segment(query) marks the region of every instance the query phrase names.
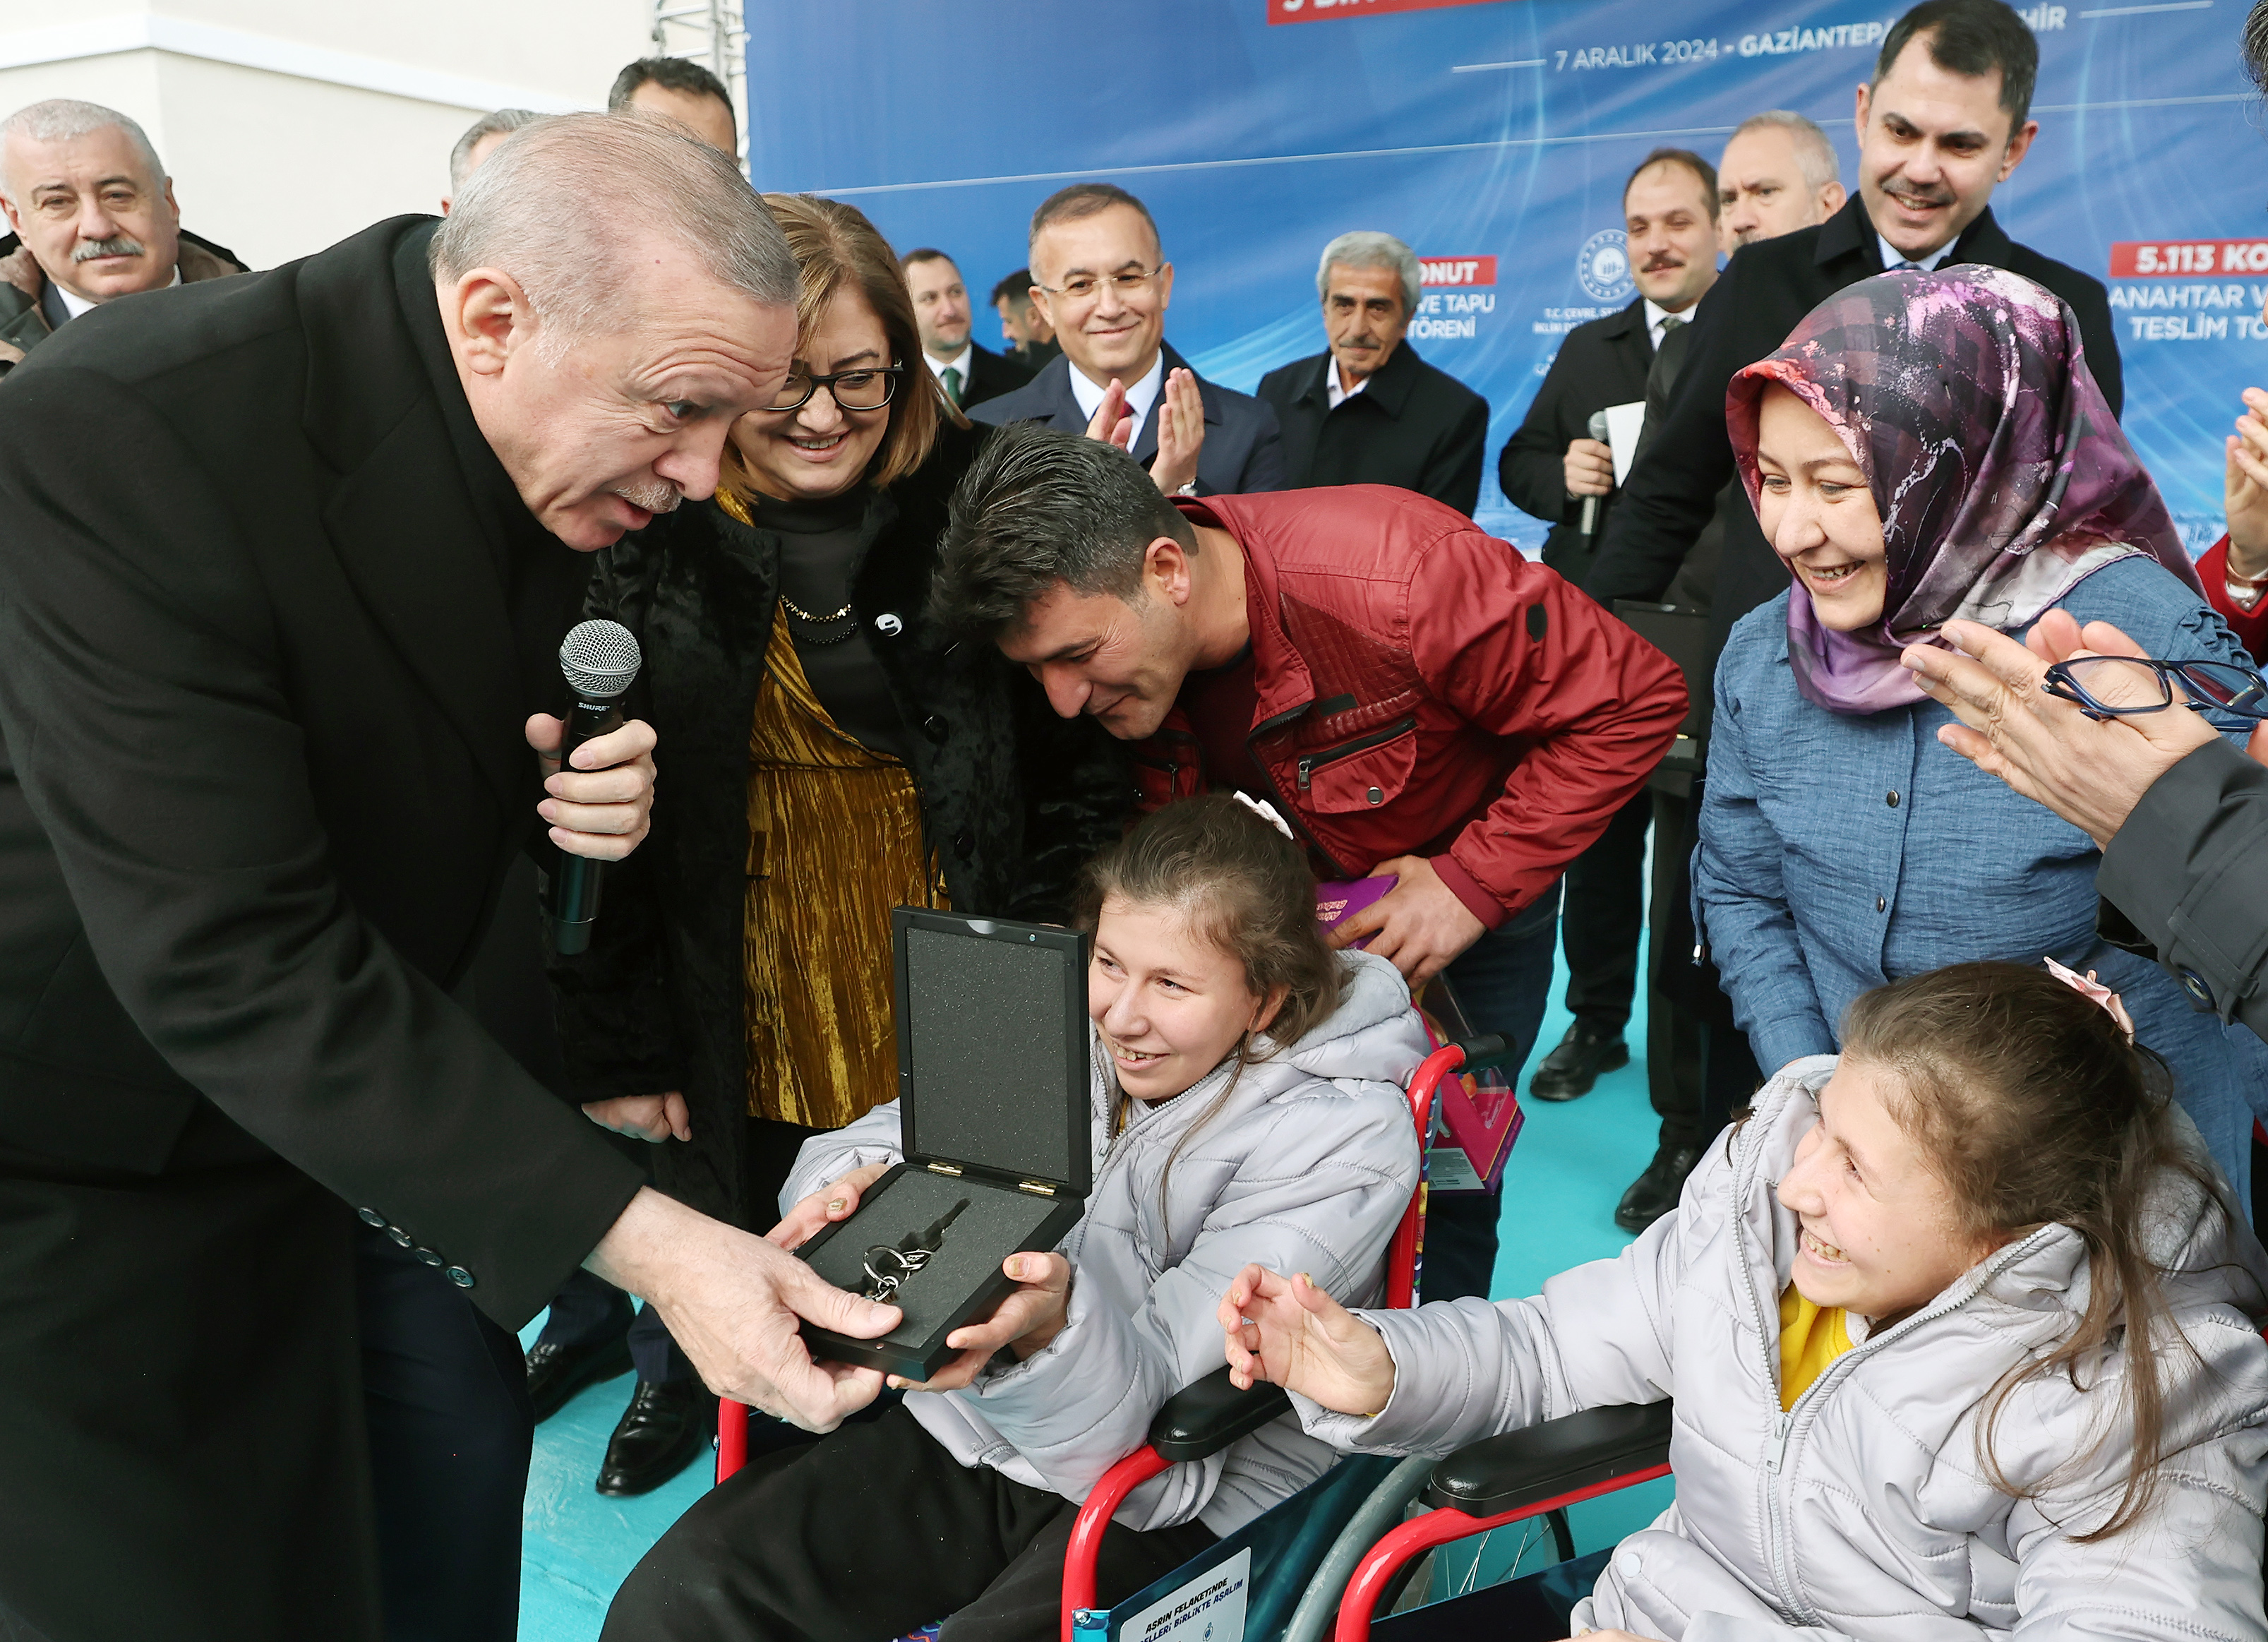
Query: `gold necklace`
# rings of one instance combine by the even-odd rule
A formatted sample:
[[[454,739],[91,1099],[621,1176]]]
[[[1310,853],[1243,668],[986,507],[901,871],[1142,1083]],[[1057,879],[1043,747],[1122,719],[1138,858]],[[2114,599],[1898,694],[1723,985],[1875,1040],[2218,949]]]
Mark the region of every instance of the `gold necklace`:
[[[813,625],[824,625],[841,621],[851,614],[853,607],[852,601],[847,601],[836,611],[824,616],[815,615],[804,610],[783,593],[779,599],[791,616]]]

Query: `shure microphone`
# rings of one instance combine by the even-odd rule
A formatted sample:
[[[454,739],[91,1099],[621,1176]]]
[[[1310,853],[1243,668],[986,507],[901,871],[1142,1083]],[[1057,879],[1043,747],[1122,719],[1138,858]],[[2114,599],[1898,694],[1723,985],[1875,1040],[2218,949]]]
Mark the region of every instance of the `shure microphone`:
[[[580,623],[568,633],[559,651],[562,673],[574,699],[566,718],[560,753],[562,769],[568,769],[572,753],[583,744],[622,725],[622,699],[636,678],[643,658],[635,637],[618,622],[597,618]],[[549,909],[556,950],[564,956],[585,952],[600,904],[602,862],[562,850],[552,874]]]
[[[1581,518],[1581,534],[1589,538],[1594,532],[1599,498],[1594,496],[1585,497]],[[1603,443],[1609,440],[1609,430],[1606,414],[1602,410],[1593,413],[1588,421],[1587,432],[1592,439]]]

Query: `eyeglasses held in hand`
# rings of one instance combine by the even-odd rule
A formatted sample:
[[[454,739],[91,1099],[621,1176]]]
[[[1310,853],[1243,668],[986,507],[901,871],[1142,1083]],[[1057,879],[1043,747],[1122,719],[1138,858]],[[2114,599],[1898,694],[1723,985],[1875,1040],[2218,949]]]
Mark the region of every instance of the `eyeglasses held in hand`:
[[[2139,658],[2103,656],[2081,658],[2050,665],[2043,678],[2047,693],[2077,704],[2087,716],[2096,720],[2160,711],[2177,703],[2173,686],[2177,680],[2183,688],[2179,703],[2200,712],[2219,711],[2250,719],[2268,719],[2268,676],[2248,665],[2213,660],[2169,661]]]
[[[792,373],[784,379],[769,409],[777,412],[793,411],[806,404],[820,387],[827,387],[838,407],[844,410],[869,410],[880,409],[891,402],[902,366],[895,365],[885,367],[864,367],[827,375],[813,376]]]
[[[1123,271],[1111,275],[1102,281],[1088,276],[1080,276],[1068,280],[1064,286],[1059,288],[1040,285],[1040,289],[1049,294],[1078,301],[1095,296],[1103,283],[1108,283],[1122,295],[1130,295],[1144,287],[1161,271],[1162,265],[1145,271]]]

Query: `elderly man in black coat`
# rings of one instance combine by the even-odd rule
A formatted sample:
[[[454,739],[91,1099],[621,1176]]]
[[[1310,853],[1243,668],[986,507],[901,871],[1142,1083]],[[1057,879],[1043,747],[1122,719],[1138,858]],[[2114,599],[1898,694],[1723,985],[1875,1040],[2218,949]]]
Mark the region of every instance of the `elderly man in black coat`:
[[[1323,250],[1316,279],[1329,346],[1323,353],[1282,365],[1262,379],[1258,396],[1274,407],[1283,428],[1288,489],[1381,482],[1427,496],[1470,516],[1478,500],[1489,419],[1487,401],[1454,378],[1422,360],[1405,336],[1421,294],[1421,264],[1406,243],[1381,232],[1358,230],[1335,238]]]
[[[619,859],[646,830],[652,734],[634,722],[547,776],[538,755],[558,747],[556,652],[593,549],[713,485],[726,428],[777,388],[794,337],[795,271],[784,240],[728,158],[658,124],[585,115],[519,132],[476,173],[446,224],[401,217],[274,272],[108,305],[70,323],[0,391],[0,1634],[75,1642],[131,1636],[277,1642],[511,1638],[528,1425],[516,1329],[582,1263],[651,1299],[714,1385],[824,1427],[875,1395],[880,1377],[812,1365],[790,1307],[871,1336],[897,1314],[828,1288],[780,1250],[656,1194],[589,1123],[535,1083],[451,998],[541,817],[552,846]]]

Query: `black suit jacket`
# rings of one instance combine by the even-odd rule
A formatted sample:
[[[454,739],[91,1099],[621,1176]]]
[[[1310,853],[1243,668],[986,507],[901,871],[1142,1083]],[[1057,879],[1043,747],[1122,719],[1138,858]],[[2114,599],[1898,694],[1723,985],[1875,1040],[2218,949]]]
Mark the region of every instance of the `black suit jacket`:
[[[1282,437],[1274,409],[1261,400],[1197,379],[1204,414],[1205,430],[1196,489],[1200,495],[1271,491],[1285,487]],[[1088,418],[1079,409],[1071,386],[1069,359],[1058,356],[1027,385],[1005,396],[968,409],[973,420],[998,425],[1035,421],[1065,431],[1085,432]],[[1156,457],[1158,416],[1154,410],[1145,419],[1130,453],[1145,468]],[[1167,373],[1188,364],[1168,342],[1161,347]]]
[[[1585,586],[1599,600],[1660,599],[1714,510],[1719,493],[1737,476],[1725,423],[1725,391],[1735,372],[1777,350],[1792,329],[1822,301],[1850,284],[1883,271],[1878,237],[1857,195],[1827,223],[1741,247],[1697,309],[1687,364],[1679,375],[1664,426],[1618,499]],[[2123,384],[2106,289],[2099,281],[2010,240],[1987,209],[1962,235],[1942,267],[1973,261],[2003,268],[2043,284],[2074,309],[2088,361],[2115,414],[2123,402]],[[1711,608],[1718,642],[1741,615],[1786,589],[1790,580],[1747,506],[1727,509],[1721,562]]]
[[[1487,401],[1454,378],[1423,361],[1405,338],[1358,394],[1329,406],[1327,372],[1334,367],[1329,351],[1277,368],[1261,380],[1257,395],[1274,408],[1282,428],[1287,489],[1373,483],[1397,486],[1432,497],[1470,516],[1477,502],[1489,417]]]
[[[1029,381],[1033,374],[1012,357],[990,350],[972,341],[967,381],[963,386],[963,407],[971,406],[1013,391]]]
[[[1525,512],[1552,523],[1542,554],[1544,564],[1580,585],[1621,494],[1600,497],[1594,530],[1587,539],[1580,531],[1584,500],[1567,496],[1564,462],[1567,448],[1575,439],[1589,438],[1589,417],[1609,406],[1643,401],[1653,351],[1646,327],[1643,298],[1636,298],[1622,311],[1579,325],[1566,335],[1521,426],[1500,453],[1498,475],[1507,500]]]
[[[98,308],[65,328],[0,387],[0,1175],[42,1156],[151,1176],[211,1164],[285,1161],[431,1252],[492,1318],[514,1328],[543,1305],[638,1189],[641,1173],[525,1071],[446,994],[474,958],[541,795],[523,718],[554,703],[526,641],[569,624],[588,563],[535,526],[473,425],[444,342],[425,261],[433,218],[397,218],[276,271]]]

